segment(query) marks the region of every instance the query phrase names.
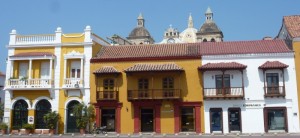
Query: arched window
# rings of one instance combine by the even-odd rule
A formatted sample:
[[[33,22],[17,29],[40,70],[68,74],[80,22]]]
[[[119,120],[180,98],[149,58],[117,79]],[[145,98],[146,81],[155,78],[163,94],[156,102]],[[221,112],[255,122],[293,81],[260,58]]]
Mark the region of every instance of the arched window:
[[[13,127],[17,127],[22,128],[23,125],[27,123],[28,113],[28,103],[27,105],[26,101],[22,100],[18,100],[15,104],[14,106],[13,113],[13,120],[12,118],[13,122]]]
[[[203,42],[207,42],[207,39],[203,39]]]
[[[35,113],[35,128],[40,129],[45,129],[47,128],[46,125],[43,120],[44,115],[50,112],[51,112],[51,105],[48,100],[42,99],[44,100],[41,100],[37,103]]]
[[[76,119],[73,113],[74,106],[78,104],[79,104],[79,102],[75,100],[74,100],[70,102],[69,102],[67,106],[67,116],[66,114],[67,118],[67,133],[70,133],[79,132],[79,130],[76,125]]]
[[[211,42],[215,42],[215,39],[213,38],[212,37]]]

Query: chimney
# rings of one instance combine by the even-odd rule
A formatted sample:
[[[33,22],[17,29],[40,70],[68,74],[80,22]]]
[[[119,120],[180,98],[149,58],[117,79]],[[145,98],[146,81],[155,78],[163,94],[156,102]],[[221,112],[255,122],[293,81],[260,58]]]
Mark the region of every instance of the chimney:
[[[265,36],[264,38],[263,36],[263,40],[273,40],[273,38],[269,36]]]

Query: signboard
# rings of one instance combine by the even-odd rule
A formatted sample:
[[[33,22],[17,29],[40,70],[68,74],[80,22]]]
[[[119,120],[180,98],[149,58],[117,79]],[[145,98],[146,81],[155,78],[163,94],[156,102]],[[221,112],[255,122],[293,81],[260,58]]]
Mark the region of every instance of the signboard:
[[[248,107],[252,108],[251,107],[253,108],[258,107],[262,107],[262,104],[254,103],[247,103],[242,105],[244,106],[242,107],[250,108]]]
[[[34,124],[34,116],[28,116],[28,124]]]

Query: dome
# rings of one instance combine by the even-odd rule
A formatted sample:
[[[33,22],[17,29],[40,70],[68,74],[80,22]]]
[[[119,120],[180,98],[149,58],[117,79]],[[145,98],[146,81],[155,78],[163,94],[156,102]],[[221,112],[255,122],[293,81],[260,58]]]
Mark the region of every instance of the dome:
[[[144,27],[137,27],[133,29],[129,35],[129,37],[138,37],[151,36],[148,30]]]
[[[201,27],[199,31],[199,34],[208,34],[215,33],[219,33],[223,36],[222,32],[217,26],[214,22],[205,22]]]

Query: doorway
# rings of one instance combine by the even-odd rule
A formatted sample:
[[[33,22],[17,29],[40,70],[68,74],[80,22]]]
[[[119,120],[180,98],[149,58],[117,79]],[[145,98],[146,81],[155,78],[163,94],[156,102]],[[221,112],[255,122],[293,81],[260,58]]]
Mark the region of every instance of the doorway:
[[[211,109],[210,110],[210,123],[211,133],[214,132],[223,132],[222,121],[222,109],[220,108],[213,108]]]
[[[194,107],[184,107],[186,108],[182,108],[181,111],[181,131],[184,132],[188,132],[195,131],[195,124],[194,111]]]
[[[101,109],[101,126],[106,126],[107,130],[107,131],[111,132],[115,132],[115,109]]]
[[[232,131],[241,131],[241,115],[240,108],[229,108],[228,111],[228,120],[229,128],[229,132]]]
[[[154,132],[154,113],[153,109],[141,109],[141,132]]]
[[[79,132],[79,128],[78,130],[76,123],[76,119],[73,113],[74,106],[80,103],[77,101],[71,101],[67,106],[67,133],[77,133]]]

